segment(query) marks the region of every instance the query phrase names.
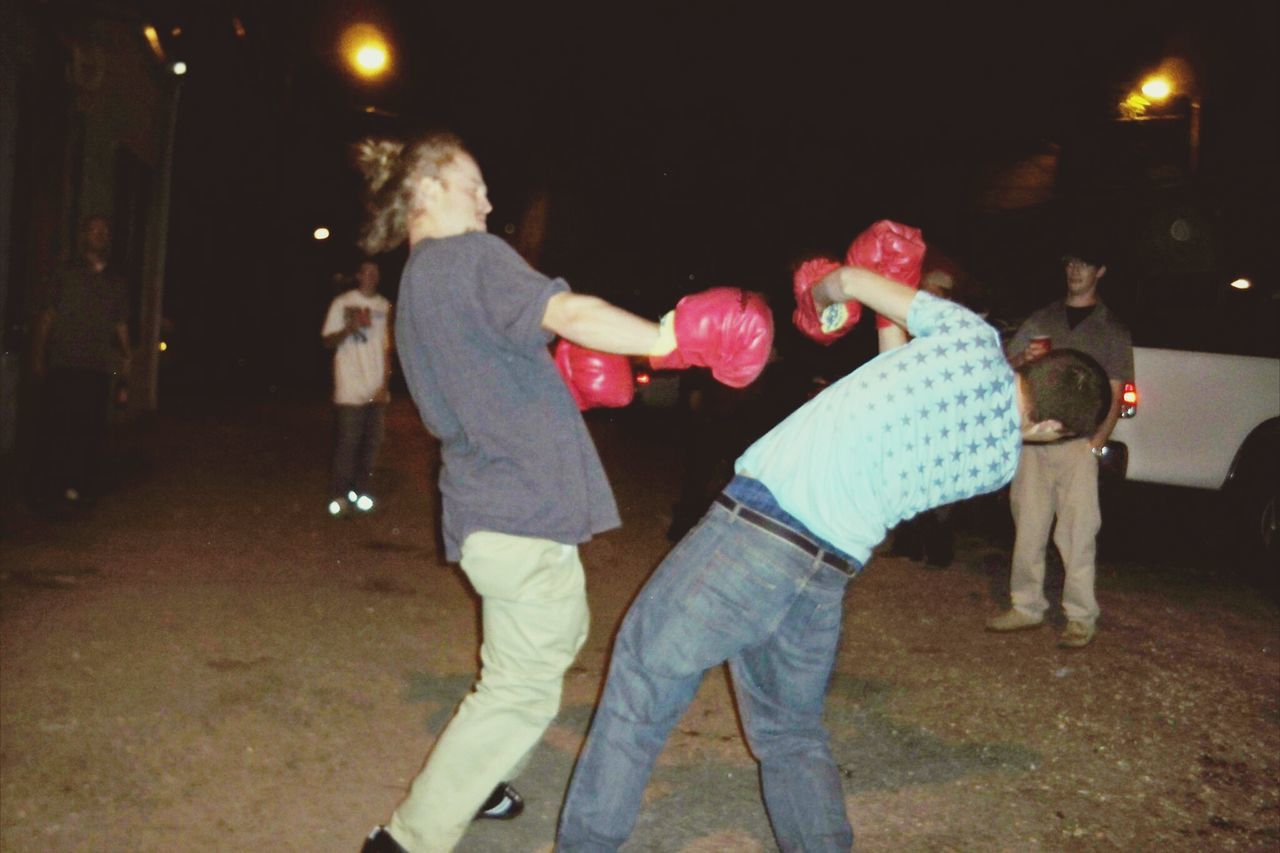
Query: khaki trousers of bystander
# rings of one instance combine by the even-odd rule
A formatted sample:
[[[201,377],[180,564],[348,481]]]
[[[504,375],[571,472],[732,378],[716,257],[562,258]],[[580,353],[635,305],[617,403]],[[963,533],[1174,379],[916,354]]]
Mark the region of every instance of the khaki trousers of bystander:
[[[1056,444],[1025,444],[1010,492],[1011,506],[1016,532],[1012,559],[1011,596],[1013,608],[1034,616],[1042,616],[1048,607],[1044,589],[1047,544],[1051,528],[1064,565],[1065,579],[1062,599],[1064,612],[1068,620],[1094,626],[1100,611],[1095,597],[1096,543],[1101,524],[1098,491],[1098,465],[1086,439],[1076,439]]]

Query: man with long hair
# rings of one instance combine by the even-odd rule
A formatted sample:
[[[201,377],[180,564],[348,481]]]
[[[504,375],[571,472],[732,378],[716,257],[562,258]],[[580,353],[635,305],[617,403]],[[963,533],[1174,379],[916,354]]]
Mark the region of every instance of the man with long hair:
[[[370,252],[386,251],[408,239],[411,248],[399,291],[395,336],[402,371],[425,426],[440,441],[443,536],[448,560],[456,560],[483,602],[480,679],[438,738],[424,766],[387,825],[373,830],[365,851],[442,851],[452,849],[474,817],[509,817],[519,813],[521,798],[506,781],[515,775],[558,711],[563,677],[587,637],[588,609],[578,544],[619,524],[616,505],[580,410],[595,405],[618,405],[630,400],[632,373],[625,355],[647,355],[656,368],[707,367],[721,382],[742,387],[762,370],[772,341],[772,318],[762,298],[728,287],[687,296],[657,324],[594,297],[572,293],[565,282],[534,270],[504,241],[485,232],[491,202],[477,162],[454,135],[432,134],[408,145],[389,141],[364,143],[358,156],[370,190],[371,217],[363,245]],[[553,358],[547,347],[556,334],[561,338]]]

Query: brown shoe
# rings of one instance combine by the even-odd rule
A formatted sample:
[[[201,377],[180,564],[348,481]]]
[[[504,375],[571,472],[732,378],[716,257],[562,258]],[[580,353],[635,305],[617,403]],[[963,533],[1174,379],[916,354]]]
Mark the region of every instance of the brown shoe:
[[[1059,646],[1063,648],[1083,648],[1091,642],[1097,630],[1094,625],[1076,621],[1069,621],[1059,640]]]
[[[1038,627],[1043,624],[1043,617],[1031,615],[1019,610],[1012,608],[988,620],[985,628],[990,631],[1001,632],[1007,632]]]

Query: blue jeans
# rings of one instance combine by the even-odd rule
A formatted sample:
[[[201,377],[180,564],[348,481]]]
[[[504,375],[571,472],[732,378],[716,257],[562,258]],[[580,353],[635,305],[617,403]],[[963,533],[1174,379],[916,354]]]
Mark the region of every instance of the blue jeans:
[[[373,403],[362,406],[336,405],[336,440],[331,476],[330,492],[332,497],[344,496],[350,491],[366,495],[384,432],[386,404]]]
[[[559,826],[558,851],[613,851],[623,844],[632,830],[651,769],[670,732],[692,700],[707,669],[727,661],[749,746],[759,763],[766,808],[779,846],[785,851],[848,851],[854,837],[845,812],[841,780],[821,717],[839,638],[847,576],[788,542],[744,520],[717,503],[663,561],[627,613],[617,637],[604,692],[572,778]]]

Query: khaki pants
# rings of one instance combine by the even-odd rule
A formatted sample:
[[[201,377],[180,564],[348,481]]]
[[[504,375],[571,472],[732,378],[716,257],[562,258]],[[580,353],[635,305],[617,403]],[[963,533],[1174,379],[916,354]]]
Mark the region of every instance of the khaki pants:
[[[1023,447],[1017,472],[1012,483],[1010,497],[1016,535],[1012,559],[1011,596],[1013,608],[1034,616],[1043,616],[1048,607],[1044,586],[1047,540],[1056,515],[1057,523],[1053,538],[1064,563],[1065,579],[1062,601],[1066,619],[1093,625],[1100,614],[1094,592],[1096,565],[1096,538],[1101,525],[1098,491],[1098,464],[1084,438],[1058,444],[1046,445],[1027,444]]]
[[[589,622],[584,575],[577,548],[548,540],[477,531],[463,541],[461,567],[482,599],[481,677],[436,742],[405,800],[399,805],[386,828],[399,844],[414,853],[452,850],[463,835],[481,805],[498,783],[515,776],[559,710],[563,677],[585,641]]]

